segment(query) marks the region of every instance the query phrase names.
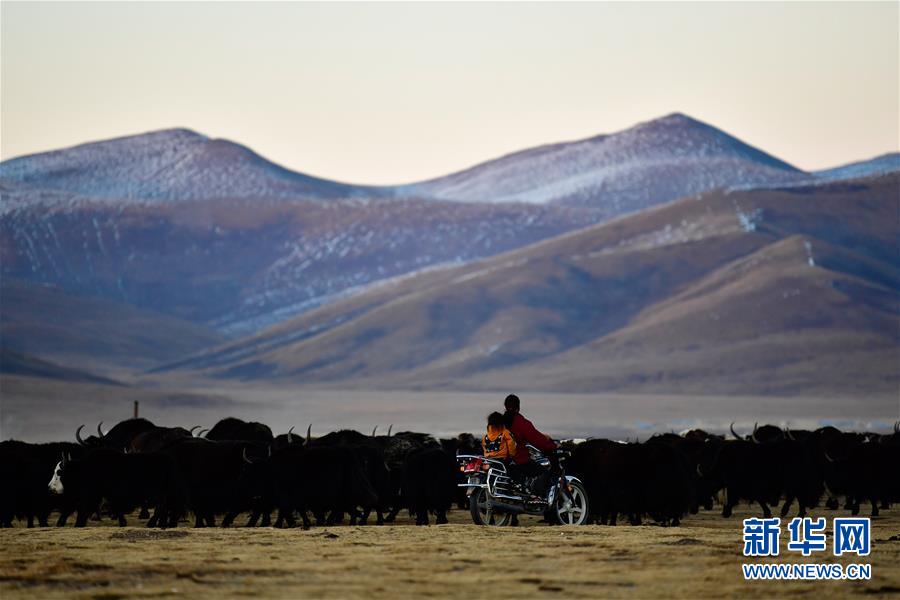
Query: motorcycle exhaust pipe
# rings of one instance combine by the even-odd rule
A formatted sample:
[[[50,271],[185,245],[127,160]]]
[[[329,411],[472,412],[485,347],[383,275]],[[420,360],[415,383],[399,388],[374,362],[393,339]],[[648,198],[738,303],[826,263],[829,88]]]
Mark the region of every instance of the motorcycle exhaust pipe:
[[[515,505],[509,504],[493,501],[491,505],[492,510],[497,510],[518,515],[519,514],[523,514],[525,511],[524,507]]]

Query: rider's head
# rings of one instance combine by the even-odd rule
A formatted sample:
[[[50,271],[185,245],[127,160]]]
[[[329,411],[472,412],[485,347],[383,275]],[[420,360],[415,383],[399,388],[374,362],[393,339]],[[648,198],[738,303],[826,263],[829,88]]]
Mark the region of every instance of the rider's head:
[[[517,395],[511,394],[505,398],[504,405],[507,412],[512,413],[518,413],[520,410],[520,401]]]
[[[493,412],[488,415],[487,422],[489,427],[499,428],[504,426],[504,418],[502,413],[497,412]]]

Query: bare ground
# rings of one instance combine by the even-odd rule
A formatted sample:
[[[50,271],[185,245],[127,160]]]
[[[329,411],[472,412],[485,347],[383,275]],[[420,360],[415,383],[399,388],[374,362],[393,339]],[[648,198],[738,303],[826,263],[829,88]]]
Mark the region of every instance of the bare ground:
[[[150,530],[138,527],[114,528],[109,521],[82,529],[13,529],[0,531],[0,594],[4,598],[95,598],[195,596],[246,597],[404,598],[415,597],[626,597],[630,598],[687,597],[900,597],[900,511],[896,508],[873,520],[873,552],[866,558],[831,557],[830,549],[807,558],[786,549],[787,528],[783,527],[781,555],[773,560],[742,557],[741,519],[759,512],[745,507],[727,521],[711,511],[687,518],[682,527],[634,526],[563,528],[523,521],[522,528],[482,528],[469,524],[467,512],[454,511],[449,525],[423,528],[407,525],[276,530],[264,528]],[[740,566],[741,562],[866,563],[873,565],[871,581],[771,582],[744,582]],[[836,516],[845,516],[843,511],[818,511],[812,516]]]

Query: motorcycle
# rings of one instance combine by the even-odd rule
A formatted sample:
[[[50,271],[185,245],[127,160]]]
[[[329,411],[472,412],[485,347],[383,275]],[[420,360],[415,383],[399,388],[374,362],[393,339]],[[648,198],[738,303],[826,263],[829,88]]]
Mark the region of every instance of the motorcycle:
[[[517,482],[510,474],[506,464],[502,461],[474,455],[458,455],[457,460],[460,465],[460,470],[467,478],[467,482],[457,486],[467,488],[471,515],[475,525],[506,526],[512,521],[513,515],[527,514],[532,515],[543,515],[556,524],[569,525],[584,525],[588,519],[589,502],[585,486],[578,478],[564,474],[564,462],[570,453],[561,449],[555,450],[551,458],[544,455],[533,446],[527,445],[533,460],[552,474],[550,487],[538,497],[530,493],[524,482]]]

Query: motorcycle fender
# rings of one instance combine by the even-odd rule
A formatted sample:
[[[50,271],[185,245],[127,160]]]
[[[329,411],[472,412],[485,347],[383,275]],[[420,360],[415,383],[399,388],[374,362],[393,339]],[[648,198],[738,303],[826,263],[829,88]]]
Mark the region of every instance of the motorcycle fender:
[[[559,487],[558,482],[557,485],[553,486],[550,491],[548,498],[548,504],[553,505],[555,501],[557,491]],[[569,484],[573,483],[583,484],[577,477],[566,475],[565,478]]]

